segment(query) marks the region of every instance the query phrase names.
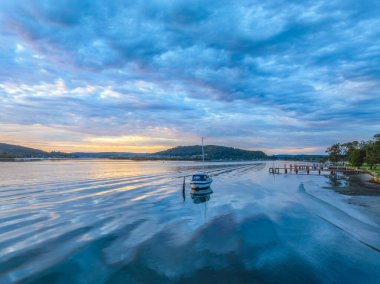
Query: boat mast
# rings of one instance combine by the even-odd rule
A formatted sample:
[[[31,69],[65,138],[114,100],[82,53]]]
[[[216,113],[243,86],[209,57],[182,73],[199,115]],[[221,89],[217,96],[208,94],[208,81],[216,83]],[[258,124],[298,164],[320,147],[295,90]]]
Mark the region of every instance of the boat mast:
[[[202,137],[202,151],[203,165],[203,172],[204,170],[204,153],[203,140],[203,135]]]

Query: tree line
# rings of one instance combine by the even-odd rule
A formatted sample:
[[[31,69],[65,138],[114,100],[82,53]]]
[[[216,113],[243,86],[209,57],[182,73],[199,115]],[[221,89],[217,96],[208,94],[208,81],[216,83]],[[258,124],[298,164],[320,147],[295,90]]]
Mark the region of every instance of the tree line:
[[[57,151],[47,152],[39,151],[38,153],[36,149],[36,152],[21,151],[13,153],[5,152],[0,151],[0,159],[6,159],[27,158],[70,158],[73,156],[70,154],[66,153]]]
[[[325,150],[328,154],[329,159],[332,163],[336,163],[342,161],[348,161],[352,166],[359,167],[363,165],[363,163],[367,163],[372,170],[373,166],[380,163],[380,134],[375,134],[373,138],[367,141],[355,141],[343,143],[344,144],[338,143],[334,144]]]

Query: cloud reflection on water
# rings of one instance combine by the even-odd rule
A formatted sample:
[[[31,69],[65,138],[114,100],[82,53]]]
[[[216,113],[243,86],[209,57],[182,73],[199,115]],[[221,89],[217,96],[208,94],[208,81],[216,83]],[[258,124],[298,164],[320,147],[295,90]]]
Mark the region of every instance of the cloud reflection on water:
[[[378,245],[380,229],[376,224],[368,222],[349,207],[344,206],[337,196],[325,193],[323,188],[330,181],[325,176],[278,175],[275,179],[269,175],[266,163],[249,163],[231,164],[209,163],[207,169],[214,179],[212,188],[203,193],[191,191],[187,182],[183,191],[183,179],[179,177],[190,174],[202,166],[198,163],[176,162],[162,164],[154,162],[118,163],[103,165],[100,161],[50,163],[45,161],[36,163],[34,168],[26,163],[17,163],[18,171],[13,165],[0,173],[8,185],[0,193],[0,199],[7,198],[0,214],[0,282],[8,283],[29,279],[31,283],[39,283],[60,281],[74,283],[85,277],[92,283],[200,282],[204,283],[225,281],[258,283],[267,282],[305,282],[318,283],[322,282],[373,283],[380,277],[379,253],[364,243]],[[29,179],[7,180],[6,176],[23,177],[25,168],[33,170]],[[31,196],[23,199],[9,199],[9,195],[20,196]],[[41,167],[50,170],[47,176],[42,176]],[[41,174],[41,184],[34,182]],[[105,168],[114,169],[105,171],[102,177],[102,172]],[[135,165],[139,170],[130,169]],[[134,190],[124,190],[130,187]]]

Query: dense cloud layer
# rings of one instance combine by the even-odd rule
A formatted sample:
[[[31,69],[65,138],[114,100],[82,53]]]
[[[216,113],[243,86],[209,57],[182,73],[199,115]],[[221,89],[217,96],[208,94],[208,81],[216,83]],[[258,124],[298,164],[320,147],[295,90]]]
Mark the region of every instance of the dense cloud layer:
[[[89,0],[41,1],[21,1],[3,0],[0,4],[0,100],[2,107],[0,114],[0,133],[13,124],[15,131],[7,136],[21,142],[24,138],[16,129],[30,125],[76,133],[77,140],[50,140],[55,143],[74,146],[107,141],[112,145],[129,145],[132,137],[141,137],[140,142],[146,146],[194,144],[202,134],[212,143],[248,148],[274,149],[278,152],[295,151],[323,152],[319,147],[341,140],[368,138],[380,129],[380,29],[380,2],[375,0],[299,1],[102,1]]]

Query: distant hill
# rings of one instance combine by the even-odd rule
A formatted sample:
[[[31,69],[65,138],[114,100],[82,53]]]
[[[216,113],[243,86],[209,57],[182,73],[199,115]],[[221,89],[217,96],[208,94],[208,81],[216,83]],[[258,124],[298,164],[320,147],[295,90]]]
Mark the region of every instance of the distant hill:
[[[26,147],[15,145],[8,144],[4,143],[0,143],[0,157],[7,158],[28,157],[28,158],[35,157],[48,157],[49,153],[44,151]]]
[[[205,159],[208,160],[252,160],[265,159],[269,157],[263,152],[261,151],[251,151],[228,147],[213,145],[204,145]],[[180,146],[163,151],[152,154],[152,156],[158,157],[169,158],[192,159],[202,159],[202,149],[200,145],[194,146]]]
[[[67,153],[59,152],[48,152],[36,149],[15,145],[0,143],[0,159],[19,158],[96,158],[101,159],[105,158],[120,159],[149,160],[170,160],[174,159],[185,160],[202,160],[202,149],[200,145],[192,146],[181,146],[151,154],[141,153],[117,152],[94,152],[96,153],[82,152]],[[271,158],[261,151],[251,151],[222,146],[208,145],[204,147],[206,160],[258,160]]]
[[[72,155],[66,153],[53,151],[54,152],[48,152],[32,148],[22,146],[3,143],[0,143],[0,158],[6,159],[11,158],[70,158],[71,156]]]

